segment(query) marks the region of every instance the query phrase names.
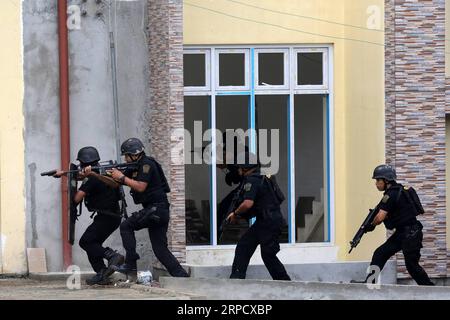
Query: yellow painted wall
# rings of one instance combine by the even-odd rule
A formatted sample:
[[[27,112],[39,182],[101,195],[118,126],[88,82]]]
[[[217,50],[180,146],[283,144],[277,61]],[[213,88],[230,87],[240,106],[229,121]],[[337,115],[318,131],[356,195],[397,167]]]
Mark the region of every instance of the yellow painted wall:
[[[23,81],[21,5],[21,0],[11,0],[9,1],[0,1],[0,42],[2,46],[0,52],[0,230],[1,256],[0,273],[23,273],[27,270],[25,250],[25,194],[24,147],[23,132],[24,128],[23,109],[23,99],[24,85]]]
[[[385,238],[384,228],[380,228],[365,237],[360,245],[351,255],[347,255],[349,241],[366,215],[369,207],[373,207],[380,197],[374,186],[371,176],[373,168],[384,161],[384,32],[367,30],[367,23],[376,24],[373,14],[378,9],[380,30],[384,29],[384,0],[304,0],[300,1],[284,0],[184,0],[184,45],[257,44],[334,44],[334,97],[335,177],[336,243],[339,247],[339,260],[368,260],[374,250]],[[321,20],[334,21],[329,23]]]

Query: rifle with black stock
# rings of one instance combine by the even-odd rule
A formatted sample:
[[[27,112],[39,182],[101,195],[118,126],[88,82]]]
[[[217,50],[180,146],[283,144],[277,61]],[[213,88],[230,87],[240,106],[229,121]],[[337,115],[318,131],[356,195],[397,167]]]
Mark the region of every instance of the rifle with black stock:
[[[121,215],[122,216],[126,219],[128,219],[127,209],[127,205],[125,193],[122,185],[121,185],[117,188],[119,188],[119,192],[121,201],[121,205],[120,209]],[[124,169],[121,170],[133,169],[137,168],[137,164],[135,163],[131,163],[134,165],[130,166],[127,166],[126,162],[125,164],[119,164],[119,168],[120,167],[124,166]],[[109,160],[107,165],[117,165],[117,162],[113,160]],[[104,169],[105,171],[108,169]],[[120,170],[122,169],[117,169]]]
[[[69,166],[69,170],[63,171],[63,175],[67,175],[68,191],[69,202],[68,205],[68,214],[69,218],[68,221],[68,242],[72,245],[74,244],[75,226],[76,222],[81,214],[81,205],[74,202],[74,197],[78,189],[78,173],[82,172],[82,168],[72,163]],[[115,168],[122,171],[129,169],[137,169],[139,165],[135,162],[131,163],[121,163],[119,164],[111,160],[112,161],[105,162],[109,164],[94,166],[90,169],[99,171],[100,175],[106,175],[106,170]],[[119,186],[119,190],[122,202],[121,213],[126,219],[127,217],[125,195],[122,186]],[[50,170],[52,171],[42,172],[40,176],[54,176],[59,170]],[[80,206],[80,209],[78,213],[77,206]]]
[[[111,169],[115,168],[121,171],[124,170],[131,169],[135,169],[139,166],[138,165],[135,161],[131,163],[115,163],[104,165],[92,166],[91,169],[94,170],[99,170],[101,175],[106,175],[105,171]],[[80,166],[76,166],[76,170],[74,166],[70,170],[66,171],[63,171],[63,174],[77,173],[82,171],[81,167]],[[59,171],[57,170],[52,170],[50,171],[43,172],[39,175],[44,176],[53,176]]]
[[[348,253],[350,254],[351,252],[359,243],[364,234],[372,230],[373,230],[372,222],[379,211],[379,207],[378,205],[373,209],[369,209],[369,213],[358,230],[350,243],[351,248],[350,249]]]

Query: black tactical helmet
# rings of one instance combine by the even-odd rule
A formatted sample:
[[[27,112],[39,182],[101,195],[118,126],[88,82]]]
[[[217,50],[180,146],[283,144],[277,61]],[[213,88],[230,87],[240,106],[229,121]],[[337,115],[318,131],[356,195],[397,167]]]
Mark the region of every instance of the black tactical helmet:
[[[91,146],[87,146],[80,149],[77,156],[77,160],[84,164],[89,164],[94,163],[100,161],[100,157],[98,152],[97,149]]]
[[[140,139],[134,138],[130,138],[123,142],[121,146],[121,154],[124,155],[128,154],[135,155],[142,153],[144,150],[144,146]]]
[[[372,179],[384,179],[388,181],[395,181],[397,178],[395,169],[392,166],[383,164],[376,167],[374,170]]]
[[[248,170],[259,166],[259,164],[257,160],[257,156],[254,153],[247,151],[244,154],[244,162],[242,162],[242,153],[241,155],[237,157],[237,167]]]

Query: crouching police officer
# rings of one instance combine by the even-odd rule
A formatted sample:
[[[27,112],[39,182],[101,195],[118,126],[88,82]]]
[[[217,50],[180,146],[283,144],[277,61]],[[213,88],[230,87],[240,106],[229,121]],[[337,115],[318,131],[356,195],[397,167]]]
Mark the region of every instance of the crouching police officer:
[[[125,157],[126,163],[137,162],[138,165],[136,170],[127,170],[124,174],[118,170],[114,169],[110,171],[111,177],[122,184],[131,188],[130,192],[136,204],[142,204],[143,209],[134,213],[120,225],[120,231],[124,247],[126,251],[125,263],[117,270],[128,275],[135,276],[137,272],[137,265],[136,261],[140,258],[136,251],[136,240],[134,232],[142,229],[147,228],[154,253],[159,260],[166,268],[170,274],[175,277],[188,277],[187,273],[181,266],[177,260],[169,250],[167,242],[167,231],[170,217],[169,210],[169,204],[166,193],[171,192],[161,167],[157,161],[145,154],[142,142],[136,138],[130,138],[123,143],[121,147],[121,152]]]
[[[387,262],[393,255],[402,250],[404,257],[407,270],[413,279],[420,285],[434,285],[430,280],[427,274],[419,264],[420,256],[421,258],[420,250],[422,246],[423,235],[422,231],[423,227],[421,223],[417,220],[416,215],[420,214],[412,198],[402,185],[396,182],[396,173],[393,167],[388,165],[380,165],[375,168],[372,179],[376,179],[376,186],[379,191],[384,191],[384,195],[379,204],[379,212],[375,217],[370,231],[383,222],[388,230],[396,229],[385,243],[375,250],[371,262],[371,266],[377,266],[380,272]],[[370,273],[366,279],[367,283]]]
[[[104,284],[110,284],[109,278],[114,272],[114,270],[124,262],[124,257],[110,248],[104,248],[102,245],[106,240],[115,230],[119,228],[121,221],[121,214],[119,204],[120,199],[119,184],[115,182],[110,178],[104,177],[97,172],[91,170],[91,166],[97,166],[100,159],[99,154],[96,148],[89,146],[80,149],[78,153],[77,159],[80,163],[82,170],[80,177],[84,179],[79,189],[74,196],[73,201],[77,204],[81,203],[84,199],[85,205],[89,212],[93,212],[91,218],[95,215],[93,222],[88,227],[83,234],[79,241],[80,247],[86,251],[90,263],[96,275],[86,280],[87,285]],[[104,263],[104,259],[108,259],[108,268]],[[57,177],[62,175],[61,171],[55,174]]]
[[[279,239],[284,221],[280,209],[280,200],[277,196],[271,181],[265,176],[261,174],[258,164],[251,164],[257,162],[252,160],[253,154],[246,152],[245,157],[245,163],[239,165],[239,173],[243,178],[241,184],[239,206],[232,212],[228,216],[230,223],[236,223],[237,219],[242,217],[248,220],[254,215],[256,215],[256,222],[251,226],[237,243],[234,260],[232,266],[232,272],[229,278],[245,279],[247,270],[250,260],[259,244],[261,247],[261,257],[270,274],[274,280],[291,280],[284,267],[276,255],[280,250]]]

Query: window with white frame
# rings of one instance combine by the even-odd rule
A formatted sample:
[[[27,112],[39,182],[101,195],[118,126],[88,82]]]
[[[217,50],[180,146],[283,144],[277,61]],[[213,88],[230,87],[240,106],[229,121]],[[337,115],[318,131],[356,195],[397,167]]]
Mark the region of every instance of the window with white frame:
[[[183,57],[184,75],[183,79],[184,81],[184,89],[188,91],[206,91],[210,90],[210,50],[189,50],[184,53]]]
[[[330,203],[331,148],[330,129],[330,46],[250,46],[222,47],[185,47],[184,53],[185,117],[185,128],[189,134],[185,142],[185,151],[190,159],[185,164],[186,216],[186,229],[187,245],[214,245],[235,244],[250,225],[245,221],[222,228],[223,213],[229,200],[228,195],[236,187],[226,180],[226,173],[220,165],[216,166],[219,156],[213,152],[213,162],[206,162],[208,145],[221,141],[221,134],[227,130],[246,130],[250,136],[239,142],[269,161],[261,166],[277,176],[277,180],[286,197],[286,201],[281,205],[286,224],[279,241],[286,243],[332,242],[332,209]],[[267,141],[268,150],[262,151],[261,141]],[[270,156],[277,153],[277,160]]]
[[[294,50],[295,57],[294,57],[296,81],[295,82],[295,89],[328,89],[328,69],[326,66],[325,61],[327,61],[327,50],[322,48],[308,49],[303,48]]]
[[[255,52],[255,85],[256,89],[289,89],[289,49],[257,49]]]

